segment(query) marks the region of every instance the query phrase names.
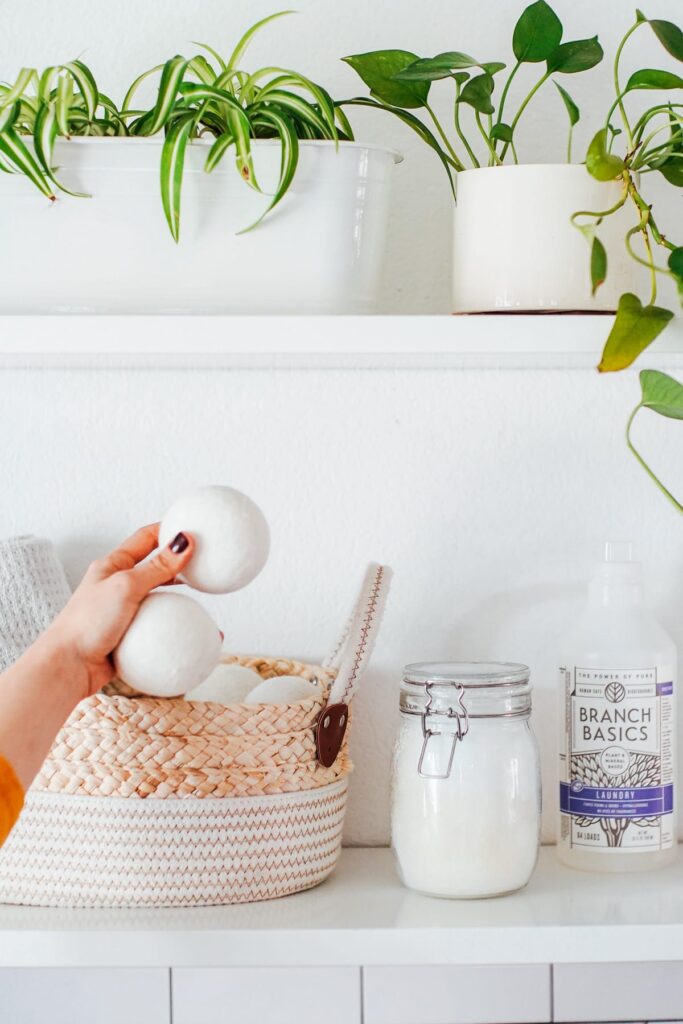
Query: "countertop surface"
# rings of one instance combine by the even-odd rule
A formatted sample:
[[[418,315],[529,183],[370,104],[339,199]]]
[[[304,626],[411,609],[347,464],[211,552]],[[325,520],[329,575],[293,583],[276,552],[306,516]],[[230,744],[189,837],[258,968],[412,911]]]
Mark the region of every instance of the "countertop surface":
[[[664,870],[635,874],[586,874],[561,867],[552,848],[545,848],[528,888],[509,897],[475,901],[446,901],[417,895],[404,888],[397,879],[390,850],[382,849],[346,849],[334,875],[320,887],[301,894],[259,904],[189,909],[68,910],[0,906],[0,966],[239,966],[425,964],[529,964],[534,963],[683,961],[683,858]]]

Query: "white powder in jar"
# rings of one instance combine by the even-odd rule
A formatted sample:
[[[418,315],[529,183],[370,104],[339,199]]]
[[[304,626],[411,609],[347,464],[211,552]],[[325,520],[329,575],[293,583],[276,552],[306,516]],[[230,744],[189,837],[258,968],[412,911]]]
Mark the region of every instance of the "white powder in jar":
[[[423,738],[420,716],[402,714],[394,761],[392,812],[392,843],[402,880],[410,888],[429,895],[456,898],[474,898],[501,895],[524,887],[533,872],[538,853],[540,820],[540,787],[538,750],[527,719],[470,719],[468,734],[457,744],[449,779],[430,779],[419,776],[418,767]],[[449,734],[431,737],[423,769],[435,772],[445,772],[452,738]]]

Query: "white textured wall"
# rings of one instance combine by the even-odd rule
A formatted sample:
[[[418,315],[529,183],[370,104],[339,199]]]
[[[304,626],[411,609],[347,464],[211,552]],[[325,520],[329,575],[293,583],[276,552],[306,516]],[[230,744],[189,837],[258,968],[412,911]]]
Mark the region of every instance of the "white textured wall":
[[[81,56],[94,70],[102,87],[120,101],[127,86],[136,74],[178,52],[193,53],[192,40],[208,41],[227,55],[243,30],[257,19],[289,5],[271,0],[0,0],[0,78],[12,78],[21,65],[42,66]],[[365,90],[358,78],[339,57],[376,48],[399,47],[427,56],[452,48],[480,55],[482,60],[509,59],[512,27],[526,0],[329,0],[301,0],[298,15],[276,22],[255,40],[248,56],[254,67],[271,64],[293,67],[326,85],[337,98],[349,97]],[[353,120],[358,138],[397,147],[408,157],[397,173],[395,210],[389,240],[382,306],[388,312],[449,312],[451,198],[443,171],[437,161],[412,133],[390,117],[373,111],[354,110]],[[588,75],[563,76],[563,83],[576,97],[583,111],[583,121],[576,133],[577,159],[592,134],[601,126],[611,101],[610,66],[617,40],[632,21],[635,4],[621,0],[553,0],[565,26],[565,38],[579,38],[598,33],[610,59]],[[566,115],[554,88],[548,84],[529,110],[519,149],[522,160],[549,162],[565,160]],[[624,60],[625,75],[638,59],[646,67],[676,67],[645,28],[637,34]],[[680,21],[682,0],[648,0],[646,14]],[[451,125],[450,85],[437,82],[431,95],[444,124]],[[680,197],[671,197],[665,207],[680,220]],[[518,78],[522,84],[534,82],[536,71]],[[651,180],[653,197],[662,191]]]
[[[0,374],[0,535],[31,531],[54,538],[74,583],[89,560],[139,524],[157,518],[179,489],[208,481],[228,482],[250,493],[263,507],[273,528],[273,555],[263,575],[244,592],[209,602],[230,643],[236,649],[320,656],[334,639],[367,559],[385,560],[395,568],[395,584],[376,657],[357,705],[352,745],[356,764],[347,834],[348,841],[376,843],[388,839],[388,777],[402,664],[419,659],[514,659],[531,664],[535,686],[535,721],[543,752],[548,822],[554,805],[556,636],[576,613],[594,552],[606,535],[633,537],[646,564],[650,595],[664,623],[683,645],[681,523],[625,450],[621,429],[639,391],[634,374],[602,379],[592,371],[151,371],[101,371],[6,371]],[[683,491],[683,425],[644,413],[637,435],[672,485]]]

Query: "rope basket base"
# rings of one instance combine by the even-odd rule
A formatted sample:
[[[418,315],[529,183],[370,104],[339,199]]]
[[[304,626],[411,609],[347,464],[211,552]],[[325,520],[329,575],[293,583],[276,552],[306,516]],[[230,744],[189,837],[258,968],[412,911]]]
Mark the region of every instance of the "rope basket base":
[[[309,791],[257,797],[187,798],[180,800],[143,800],[78,796],[30,791],[21,818],[0,852],[0,902],[25,905],[79,908],[112,907],[171,907],[217,905],[258,901],[287,895],[316,886],[331,873],[340,855],[347,786],[347,779]]]

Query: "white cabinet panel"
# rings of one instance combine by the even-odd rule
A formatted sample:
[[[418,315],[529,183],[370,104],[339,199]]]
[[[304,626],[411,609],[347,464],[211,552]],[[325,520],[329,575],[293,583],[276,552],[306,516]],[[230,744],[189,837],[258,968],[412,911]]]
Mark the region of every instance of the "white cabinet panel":
[[[170,1024],[169,972],[163,969],[34,968],[0,968],[0,1020],[5,1024],[109,1024]]]
[[[643,1020],[647,1021],[680,1019],[683,1009],[683,963],[661,963],[577,964],[558,964],[554,970],[554,1012],[556,1021],[589,1022],[603,1022]]]
[[[361,1024],[361,993],[359,968],[289,968],[223,968],[174,969],[172,973],[173,1024],[322,1024]]]
[[[551,967],[543,965],[518,966],[465,966],[369,967],[364,970],[364,1024],[524,1024],[528,1022],[547,1022],[551,1020]]]

